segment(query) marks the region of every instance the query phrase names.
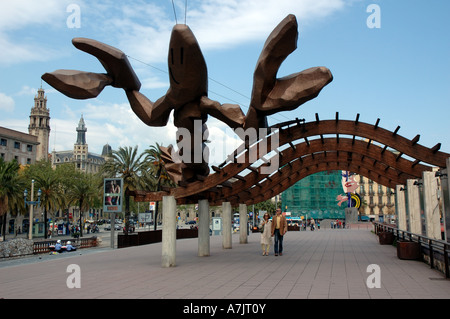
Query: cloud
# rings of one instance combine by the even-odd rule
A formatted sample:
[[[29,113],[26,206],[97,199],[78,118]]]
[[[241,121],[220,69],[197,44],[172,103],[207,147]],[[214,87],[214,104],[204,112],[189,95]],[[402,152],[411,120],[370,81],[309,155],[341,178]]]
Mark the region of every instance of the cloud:
[[[65,7],[72,1],[66,0],[42,0],[38,1],[28,0],[18,0],[14,1],[0,1],[0,48],[0,65],[8,65],[32,61],[46,61],[61,54],[59,50],[42,46],[38,39],[48,35],[51,32],[62,28],[67,29],[66,21],[68,14]],[[27,28],[26,32],[21,31]]]
[[[17,0],[13,1],[0,1],[0,31],[4,31],[20,29],[30,25],[43,25],[56,23],[59,20],[54,20],[62,17],[67,16],[66,9],[67,5],[72,1],[66,0],[42,0],[38,1],[30,0]]]
[[[0,92],[0,110],[3,111],[11,113],[13,112],[15,107],[15,103],[14,99],[9,96],[5,95],[5,94]]]
[[[322,19],[343,8],[346,4],[356,0],[304,0],[300,1],[284,0],[267,0],[262,3],[260,0],[211,0],[207,1],[193,0],[188,2],[187,23],[193,31],[203,50],[235,47],[250,41],[264,41],[276,25],[289,14],[295,14],[301,25]],[[97,22],[102,23],[102,27],[97,30],[109,38],[113,32],[114,42],[109,44],[117,46],[127,54],[148,63],[163,63],[167,58],[168,46],[171,30],[175,23],[173,11],[167,0],[163,3],[148,3],[140,0],[128,1],[126,5],[119,6],[115,3],[106,2],[89,4],[88,14],[94,14]],[[178,23],[184,23],[185,14],[184,9],[185,1],[175,1]],[[100,10],[99,5],[108,7]]]
[[[265,39],[279,22],[289,14],[295,14],[300,25],[324,18],[336,11],[343,8],[345,4],[344,0],[305,0],[301,1],[281,0],[266,0],[263,4],[257,0],[238,1],[232,0],[212,0],[205,2],[200,2],[198,7],[188,12],[188,17],[189,23],[194,31],[199,42],[204,49],[213,49],[222,48],[230,46],[236,46],[249,41],[260,41]]]
[[[87,130],[86,139],[90,152],[97,153],[101,153],[103,147],[107,142],[114,149],[121,147],[138,145],[140,152],[157,142],[162,145],[167,146],[175,143],[175,135],[176,129],[171,119],[166,127],[150,127],[143,123],[132,111],[128,103],[106,103],[99,101],[95,101],[95,103],[88,103],[81,109],[72,110],[69,106],[65,106],[66,119],[51,119],[52,134],[56,134],[57,146],[56,151],[68,150],[72,150],[77,137],[76,129],[82,112]],[[51,140],[50,145],[56,144]]]
[[[156,89],[167,88],[171,85],[170,84],[168,80],[164,81],[161,80],[157,77],[148,77],[141,80],[142,84],[142,89]]]

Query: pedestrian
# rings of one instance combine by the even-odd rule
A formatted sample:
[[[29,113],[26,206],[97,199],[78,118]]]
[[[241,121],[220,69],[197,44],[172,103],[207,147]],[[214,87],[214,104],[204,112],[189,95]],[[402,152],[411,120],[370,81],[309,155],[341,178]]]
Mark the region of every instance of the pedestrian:
[[[264,256],[268,256],[269,254],[270,246],[272,241],[271,240],[271,235],[272,223],[270,219],[269,220],[270,217],[268,213],[264,213],[263,219],[260,225],[261,237],[261,245],[263,253],[261,254]]]
[[[57,240],[56,244],[55,245],[55,250],[56,252],[60,252],[62,251],[62,247],[61,240]]]
[[[271,236],[274,237],[274,242],[275,242],[274,246],[275,256],[282,255],[283,251],[283,237],[287,231],[287,222],[285,217],[281,213],[281,209],[277,207],[276,214],[272,220],[271,232]]]
[[[315,222],[313,218],[311,218],[310,223],[310,230],[313,231],[314,231],[315,227]]]
[[[66,245],[66,250],[69,251],[75,251],[76,249],[76,247],[72,246],[71,241],[68,241]]]
[[[320,221],[318,221],[317,226],[318,230],[320,230]]]

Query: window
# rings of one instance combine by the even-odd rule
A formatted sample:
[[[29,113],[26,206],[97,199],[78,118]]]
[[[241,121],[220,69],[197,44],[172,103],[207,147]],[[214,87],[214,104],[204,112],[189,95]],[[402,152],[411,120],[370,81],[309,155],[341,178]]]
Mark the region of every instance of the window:
[[[0,141],[0,145],[3,146],[7,146],[7,140],[2,138]]]
[[[33,146],[29,144],[27,144],[27,150],[28,152],[32,152],[33,150]]]
[[[20,149],[20,142],[14,142],[14,148],[16,149]]]
[[[27,158],[27,165],[30,165],[31,163],[31,158]]]

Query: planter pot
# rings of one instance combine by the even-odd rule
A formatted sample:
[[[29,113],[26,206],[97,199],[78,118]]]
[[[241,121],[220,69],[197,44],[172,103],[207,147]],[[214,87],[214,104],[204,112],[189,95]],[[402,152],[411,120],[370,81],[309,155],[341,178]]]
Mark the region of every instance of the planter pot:
[[[391,232],[380,232],[378,236],[379,236],[379,241],[380,245],[392,245],[394,240],[394,234]]]
[[[397,244],[397,255],[399,259],[412,260],[416,260],[420,258],[420,244],[415,242],[402,241],[398,241]]]

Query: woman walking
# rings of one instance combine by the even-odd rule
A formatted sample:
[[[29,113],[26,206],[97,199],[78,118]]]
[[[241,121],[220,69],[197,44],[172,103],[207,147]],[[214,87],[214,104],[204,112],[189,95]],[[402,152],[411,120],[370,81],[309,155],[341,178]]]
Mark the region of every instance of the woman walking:
[[[269,250],[271,243],[272,245],[271,234],[271,222],[268,217],[270,217],[268,213],[264,213],[263,219],[260,225],[261,235],[261,245],[263,253],[261,254],[264,256],[268,256],[269,254]]]

